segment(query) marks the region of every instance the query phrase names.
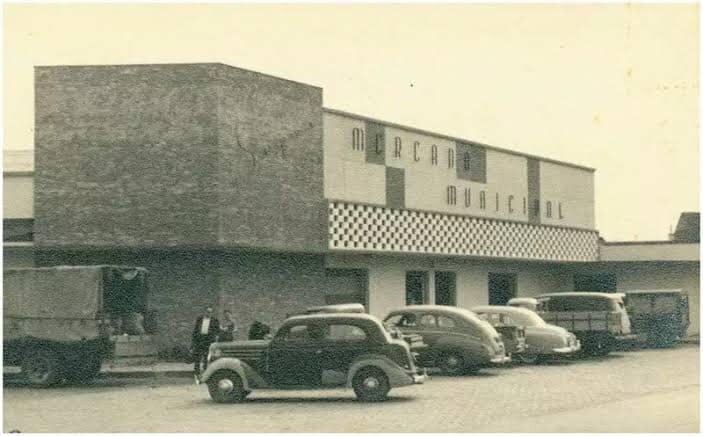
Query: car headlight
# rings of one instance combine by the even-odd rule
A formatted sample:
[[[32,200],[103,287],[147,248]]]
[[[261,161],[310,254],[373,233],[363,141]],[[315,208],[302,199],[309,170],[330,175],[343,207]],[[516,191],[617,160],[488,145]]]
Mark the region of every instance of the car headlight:
[[[208,362],[210,362],[219,358],[222,357],[222,350],[218,348],[217,348],[210,350],[207,357]]]

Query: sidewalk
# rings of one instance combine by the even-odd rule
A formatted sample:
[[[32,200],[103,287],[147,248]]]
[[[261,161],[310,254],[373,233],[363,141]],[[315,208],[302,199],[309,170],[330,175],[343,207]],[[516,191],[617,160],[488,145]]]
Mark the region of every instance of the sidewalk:
[[[157,377],[182,377],[193,378],[193,364],[178,362],[166,362],[158,361],[153,363],[139,364],[113,364],[109,362],[104,363],[101,369],[102,376],[119,377],[134,377],[138,378]]]

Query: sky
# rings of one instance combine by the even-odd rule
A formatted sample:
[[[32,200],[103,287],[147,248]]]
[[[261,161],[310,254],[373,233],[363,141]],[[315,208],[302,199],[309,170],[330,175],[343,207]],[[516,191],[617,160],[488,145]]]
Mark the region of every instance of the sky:
[[[42,65],[220,62],[322,87],[325,106],[527,153],[595,168],[596,227],[607,241],[666,239],[682,211],[699,211],[699,43],[698,6],[694,4],[453,4],[449,5],[333,4],[103,4],[83,5],[53,4],[5,4],[3,61],[4,149],[33,149],[33,66]]]

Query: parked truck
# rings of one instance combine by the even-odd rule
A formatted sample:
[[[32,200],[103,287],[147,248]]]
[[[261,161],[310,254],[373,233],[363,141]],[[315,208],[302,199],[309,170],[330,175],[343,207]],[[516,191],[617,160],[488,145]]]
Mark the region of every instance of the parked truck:
[[[97,377],[104,361],[119,356],[121,346],[123,355],[129,355],[133,343],[142,350],[139,354],[147,356],[156,354],[153,337],[156,328],[153,312],[149,310],[147,272],[145,268],[101,265],[97,266],[68,266],[10,269],[5,270],[3,279],[4,329],[3,345],[4,349],[3,364],[7,366],[20,366],[24,376],[30,384],[47,387],[64,381],[75,382],[87,382]]]
[[[636,290],[626,291],[626,307],[631,319],[633,332],[650,346],[657,347],[665,347],[673,345],[677,341],[685,339],[689,323],[689,310],[688,295],[680,289],[671,289],[667,290]]]
[[[576,335],[580,342],[584,352],[595,355],[607,355],[619,341],[633,341],[636,337],[631,332],[630,320],[623,301],[623,294],[596,292],[563,292],[559,293],[544,294],[537,296],[538,305],[537,312],[547,323],[559,326]]]

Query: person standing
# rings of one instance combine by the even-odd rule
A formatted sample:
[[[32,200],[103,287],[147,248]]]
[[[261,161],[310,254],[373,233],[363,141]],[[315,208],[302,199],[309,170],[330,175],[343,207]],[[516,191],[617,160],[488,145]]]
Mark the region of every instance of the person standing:
[[[224,314],[224,319],[220,327],[220,331],[218,339],[218,342],[228,342],[234,340],[234,336],[237,331],[237,327],[235,322],[231,311],[225,309]]]
[[[201,371],[206,369],[207,365],[207,357],[209,346],[215,342],[220,331],[218,319],[213,316],[213,308],[207,307],[203,315],[199,316],[196,321],[192,336],[192,350],[194,362],[194,374],[197,379]]]

